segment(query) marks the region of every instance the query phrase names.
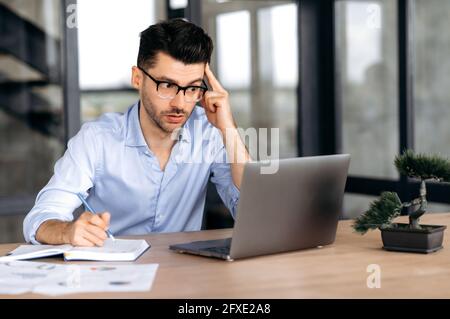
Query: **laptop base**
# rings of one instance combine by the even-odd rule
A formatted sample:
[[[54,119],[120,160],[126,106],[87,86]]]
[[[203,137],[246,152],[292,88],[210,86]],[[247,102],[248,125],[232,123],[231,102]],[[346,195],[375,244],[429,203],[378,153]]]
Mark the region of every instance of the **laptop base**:
[[[233,258],[230,256],[231,238],[227,238],[223,239],[212,240],[200,241],[196,241],[187,243],[172,245],[169,246],[169,249],[173,250],[180,253],[185,253],[203,256],[208,257],[212,257],[221,259],[229,261],[233,261]]]

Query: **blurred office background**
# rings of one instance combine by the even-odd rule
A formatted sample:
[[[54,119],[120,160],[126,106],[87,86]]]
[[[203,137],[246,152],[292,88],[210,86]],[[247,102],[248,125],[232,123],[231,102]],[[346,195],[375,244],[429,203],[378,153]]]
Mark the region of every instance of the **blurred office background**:
[[[139,41],[139,32],[157,21],[174,17],[184,17],[202,26],[216,42],[211,66],[229,93],[237,124],[243,128],[280,128],[280,158],[348,152],[352,158],[342,218],[354,218],[368,208],[368,204],[383,190],[396,190],[405,200],[417,191],[417,183],[399,177],[392,163],[395,155],[405,148],[450,155],[450,79],[450,38],[445,31],[449,28],[450,1],[434,0],[378,0],[374,1],[344,0],[249,1],[189,0],[0,0],[0,242],[22,242],[22,220],[33,204],[37,193],[51,177],[55,161],[63,154],[68,139],[76,133],[83,122],[95,119],[104,112],[122,112],[139,98],[130,85],[130,71],[136,60]],[[209,187],[203,228],[231,227],[233,223],[213,187]],[[450,186],[433,184],[429,189],[430,211],[450,211]]]

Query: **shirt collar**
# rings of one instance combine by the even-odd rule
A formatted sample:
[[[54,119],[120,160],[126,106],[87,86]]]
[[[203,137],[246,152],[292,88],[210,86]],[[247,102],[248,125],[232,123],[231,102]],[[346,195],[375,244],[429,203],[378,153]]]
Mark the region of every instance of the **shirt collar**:
[[[139,117],[139,106],[140,102],[137,102],[129,109],[128,114],[127,124],[126,143],[127,146],[134,146],[138,147],[147,145],[140,126]]]
[[[129,109],[128,114],[127,124],[126,143],[127,146],[132,146],[136,147],[147,146],[147,144],[143,135],[139,119],[139,112],[140,102],[138,101]],[[189,130],[189,125],[190,119],[188,119],[185,124],[178,132],[179,141],[187,142],[190,143],[191,137]]]

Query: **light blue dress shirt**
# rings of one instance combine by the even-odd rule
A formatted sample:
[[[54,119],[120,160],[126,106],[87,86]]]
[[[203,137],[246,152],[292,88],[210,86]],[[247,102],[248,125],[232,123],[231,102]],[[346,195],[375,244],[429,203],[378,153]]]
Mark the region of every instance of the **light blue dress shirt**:
[[[55,163],[54,174],[48,183],[38,194],[34,206],[25,218],[23,228],[25,240],[39,245],[35,238],[36,231],[45,220],[56,219],[70,222],[74,219],[73,212],[82,204],[76,194],[80,192],[86,196],[88,204],[97,212],[107,211],[111,213],[110,231],[115,235],[136,235],[161,232],[195,231],[201,228],[207,185],[209,178],[215,184],[220,196],[234,218],[239,197],[239,191],[232,181],[230,164],[228,160],[221,133],[209,123],[203,109],[197,105],[180,132],[164,171],[160,169],[159,162],[146,143],[139,122],[139,101],[124,113],[106,113],[97,120],[84,124],[77,135],[70,139],[66,153]]]

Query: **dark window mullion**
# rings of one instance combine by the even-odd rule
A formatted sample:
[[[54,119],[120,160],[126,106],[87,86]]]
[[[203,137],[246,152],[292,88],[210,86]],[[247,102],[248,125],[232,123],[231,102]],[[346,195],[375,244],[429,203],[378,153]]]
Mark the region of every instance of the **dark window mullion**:
[[[396,192],[399,190],[400,184],[398,180],[379,179],[370,177],[354,176],[348,176],[345,192],[359,194],[363,194],[367,195],[378,196],[384,191],[392,191]]]
[[[74,136],[79,131],[81,124],[80,99],[79,79],[78,50],[78,31],[76,27],[69,27],[67,24],[67,14],[66,10],[70,5],[77,4],[77,0],[64,0],[62,3],[62,11],[61,9],[62,18],[61,27],[63,31],[62,63],[62,79],[63,89],[65,128],[65,139],[66,145],[70,138]]]
[[[398,52],[399,102],[399,124],[400,132],[399,151],[400,153],[407,149],[414,149],[414,117],[413,84],[414,77],[413,66],[414,61],[413,35],[413,1],[409,0],[398,0]],[[400,197],[404,200],[410,200],[412,183],[407,177],[402,176],[400,179]]]
[[[383,191],[394,191],[399,193],[399,190],[402,186],[400,181],[358,176],[348,176],[345,192],[348,193],[369,195],[378,197]],[[427,199],[432,202],[446,203],[450,203],[450,185],[441,183],[427,183]],[[410,180],[408,190],[409,191],[408,195],[410,198],[417,197],[421,183],[417,180]],[[405,198],[401,197],[401,201],[406,201]]]
[[[167,17],[168,19],[179,18],[184,18],[185,16],[185,10],[184,8],[176,9],[172,9],[170,4],[170,0],[166,0],[166,5]]]
[[[168,19],[179,18],[186,18],[187,20],[200,26],[202,25],[201,17],[202,15],[201,0],[188,0],[188,4],[186,8],[172,9],[170,5],[170,0],[166,0],[166,5],[167,15]]]
[[[334,15],[334,0],[303,0],[298,2],[299,77],[298,98],[298,125],[297,138],[299,156],[306,156],[332,154],[340,150],[340,114],[337,106],[335,92],[335,70]]]
[[[202,25],[202,11],[201,0],[189,0],[188,2],[188,6],[185,10],[185,15],[188,20],[193,23],[200,26]]]

